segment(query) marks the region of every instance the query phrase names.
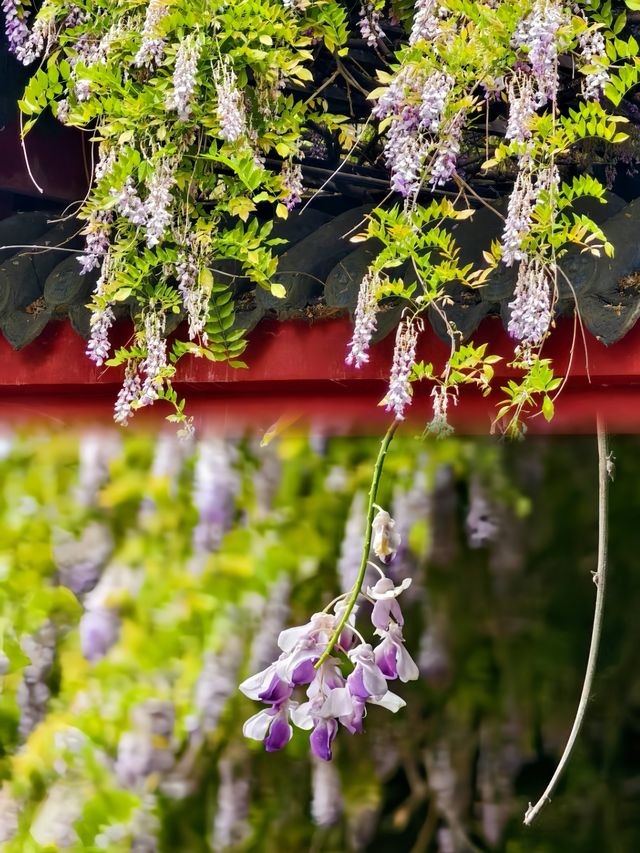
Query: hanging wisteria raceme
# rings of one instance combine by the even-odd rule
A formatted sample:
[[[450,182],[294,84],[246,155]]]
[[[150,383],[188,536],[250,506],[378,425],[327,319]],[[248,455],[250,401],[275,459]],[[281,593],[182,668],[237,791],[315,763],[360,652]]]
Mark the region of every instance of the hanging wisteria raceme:
[[[142,576],[127,566],[113,563],[104,570],[96,587],[83,600],[84,612],[79,624],[80,644],[84,658],[91,663],[101,660],[118,640],[121,627],[120,609],[127,597],[135,597],[142,582]]]
[[[598,99],[603,95],[604,89],[610,79],[610,74],[608,68],[609,61],[606,51],[606,43],[601,30],[591,27],[578,34],[578,42],[584,63],[585,69],[581,84],[582,94],[585,99]]]
[[[536,201],[536,194],[531,167],[531,161],[527,159],[520,165],[509,201],[501,243],[502,253],[502,259],[506,266],[512,266],[514,262],[523,260],[528,256],[523,247],[523,243],[529,234],[532,214]]]
[[[147,245],[151,248],[159,244],[163,238],[172,221],[172,215],[171,206],[173,201],[171,189],[175,183],[175,170],[177,164],[175,160],[162,159],[156,166],[148,183],[148,195],[144,203],[144,207],[146,214],[146,235]]]
[[[502,259],[506,266],[512,266],[515,261],[523,261],[529,256],[523,244],[530,236],[533,214],[536,207],[544,202],[555,210],[556,202],[560,180],[558,169],[555,165],[541,168],[534,179],[534,165],[531,159],[525,156],[520,159],[518,172],[510,198],[502,238]]]
[[[165,333],[166,315],[150,306],[144,316],[144,343],[146,350],[146,357],[141,361],[140,370],[143,376],[141,392],[137,402],[138,408],[153,404],[158,398],[159,390],[163,383],[163,371],[168,367],[167,354],[167,343]]]
[[[401,321],[397,331],[388,393],[385,398],[386,410],[394,412],[396,418],[403,419],[405,409],[411,404],[412,398],[410,377],[414,367],[418,337],[418,333],[421,329],[421,321],[406,317]]]
[[[237,142],[242,136],[247,136],[249,131],[246,110],[242,94],[238,87],[236,74],[228,61],[221,60],[215,68],[215,83],[218,102],[216,108],[216,113],[220,126],[220,137],[227,142]]]
[[[125,377],[122,385],[119,390],[117,398],[114,407],[114,421],[124,426],[134,414],[135,409],[135,405],[140,398],[142,389],[142,383],[139,372],[139,366],[137,362],[129,361],[125,369]]]
[[[493,504],[490,500],[486,488],[479,478],[476,476],[471,478],[469,494],[469,507],[465,523],[469,546],[474,549],[484,547],[497,539],[499,532],[498,517]]]
[[[314,824],[320,827],[329,827],[335,825],[341,818],[344,807],[340,774],[333,763],[320,760],[314,757],[311,762],[312,784],[311,816]]]
[[[148,212],[144,204],[140,198],[132,177],[128,175],[120,193],[117,197],[117,202],[120,213],[134,225],[138,227],[146,226],[148,218]]]
[[[118,744],[118,752],[114,769],[121,786],[131,790],[143,790],[147,779],[153,774],[163,775],[171,770],[175,762],[173,735],[175,720],[175,708],[171,702],[151,699],[134,709],[132,717],[133,729],[122,734]]]
[[[445,385],[435,385],[431,392],[433,412],[433,417],[428,426],[428,431],[442,439],[453,432],[453,428],[449,422],[448,415],[449,404],[451,400],[457,406],[458,397],[455,389],[450,392]]]
[[[466,117],[466,112],[461,109],[450,122],[442,135],[433,164],[430,169],[429,184],[436,187],[446,184],[456,173],[457,161],[461,150],[463,129],[465,125]]]
[[[23,669],[22,678],[17,690],[16,699],[20,712],[18,729],[20,738],[23,742],[45,717],[51,692],[48,683],[53,666],[56,651],[57,635],[55,627],[51,622],[46,622],[35,635],[25,635],[21,641],[22,650],[29,660],[29,664]]]
[[[233,465],[233,448],[221,440],[213,439],[202,439],[198,445],[194,481],[193,502],[198,511],[199,517],[193,533],[193,541],[194,557],[198,565],[208,554],[216,551],[220,546],[223,536],[233,521],[236,498],[240,488],[239,476]]]
[[[552,319],[551,308],[551,292],[548,267],[536,258],[520,261],[517,280],[513,301],[508,304],[511,312],[508,328],[510,335],[525,345],[535,345],[540,343],[548,331]]]
[[[166,481],[171,498],[175,496],[177,482],[185,460],[187,452],[190,448],[189,442],[181,441],[173,434],[168,432],[160,435],[156,442],[150,474],[151,481]],[[155,500],[151,494],[145,494],[140,506],[140,515],[141,521],[152,514],[157,509]]]
[[[536,114],[537,104],[533,76],[528,72],[520,70],[510,77],[506,86],[509,108],[509,112],[507,126],[505,132],[505,139],[520,142],[524,142],[532,136],[531,121]]]
[[[189,35],[181,42],[177,52],[173,77],[173,90],[168,93],[166,103],[167,109],[177,111],[178,118],[182,121],[186,121],[190,118],[192,111],[191,105],[197,83],[197,70],[202,44],[196,35]]]
[[[448,10],[441,5],[437,0],[416,0],[414,10],[413,24],[409,38],[409,44],[414,45],[421,41],[432,42],[438,37],[441,31],[441,22],[448,14]]]
[[[4,844],[10,841],[14,837],[18,830],[19,822],[19,804],[11,794],[7,783],[4,783],[0,788],[0,844]]]
[[[249,817],[250,795],[250,785],[246,767],[234,757],[232,749],[220,759],[217,766],[219,777],[217,797],[217,806],[213,824],[212,849],[221,851],[229,849],[237,849],[246,840],[250,833]]]
[[[159,35],[158,27],[161,22],[170,12],[170,5],[162,0],[150,0],[146,10],[145,19],[142,31],[142,41],[133,61],[136,67],[154,68],[161,62],[165,54],[165,39]]]
[[[556,100],[559,85],[558,66],[558,56],[560,48],[558,36],[561,28],[567,21],[563,8],[559,0],[536,0],[532,11],[518,25],[514,33],[513,42],[515,47],[524,51],[527,59],[531,66],[536,85],[536,98],[538,107],[544,106],[547,102]]]
[[[286,195],[283,201],[288,211],[292,210],[301,202],[304,189],[302,168],[300,164],[288,160],[283,164],[282,175],[282,187]]]
[[[237,677],[244,655],[243,643],[236,637],[229,637],[223,648],[217,653],[208,653],[205,657],[200,675],[196,685],[194,697],[194,704],[199,714],[199,718],[196,724],[206,734],[215,731],[227,702],[236,690]]]
[[[281,632],[277,643],[282,652],[275,662],[240,685],[240,690],[250,698],[263,702],[268,707],[249,719],[242,728],[246,737],[264,742],[266,751],[276,751],[286,746],[293,734],[292,724],[310,732],[310,745],[313,755],[325,761],[331,760],[333,742],[341,724],[350,734],[361,733],[367,704],[376,704],[395,712],[405,705],[404,701],[388,689],[388,681],[398,679],[404,682],[418,678],[418,669],[405,648],[402,633],[403,615],[396,599],[411,583],[410,578],[397,587],[378,569],[380,579],[365,591],[367,599],[373,602],[372,621],[379,642],[375,649],[363,639],[355,627],[355,608],[351,612],[332,650],[329,646],[345,612],[341,597],[335,605],[333,613],[315,613],[308,624]],[[341,659],[330,654],[333,650],[343,652],[354,669],[346,678],[341,669]],[[299,689],[306,686],[306,701],[301,703],[294,697]],[[390,536],[392,532],[389,520],[385,526]]]
[[[356,581],[362,557],[362,544],[366,531],[366,515],[364,495],[362,492],[356,492],[353,497],[347,517],[337,565],[337,574],[341,591],[345,592],[351,589]]]
[[[358,24],[360,31],[362,37],[369,46],[375,47],[379,40],[383,39],[385,35],[380,25],[381,15],[381,10],[375,7],[374,3],[367,3],[362,5]]]
[[[120,437],[115,430],[87,430],[82,435],[79,446],[78,473],[78,481],[75,491],[75,499],[83,508],[93,508],[97,503],[99,491],[108,478],[110,465],[122,449]]]
[[[53,552],[60,584],[68,588],[77,596],[82,596],[94,588],[98,582],[102,569],[113,551],[113,541],[109,528],[96,522],[91,522],[82,532],[79,539],[64,531],[56,531],[56,537],[53,544]]]
[[[289,600],[291,589],[290,579],[283,574],[271,587],[261,615],[260,627],[253,639],[249,659],[249,667],[251,671],[264,669],[272,659],[277,650],[277,643],[279,635],[284,628],[289,611]]]
[[[45,51],[48,42],[52,35],[51,22],[43,18],[38,18],[35,22],[33,27],[24,41],[16,47],[15,54],[19,61],[25,65],[29,65],[41,56]]]
[[[354,330],[349,346],[349,352],[345,360],[347,365],[353,365],[357,368],[369,361],[369,348],[372,337],[377,327],[378,293],[382,283],[379,272],[369,270],[364,276],[360,286],[354,321]]]
[[[421,89],[421,101],[419,107],[419,129],[432,133],[437,132],[440,128],[446,104],[455,82],[454,78],[450,73],[439,71],[433,71],[427,77]]]
[[[189,249],[185,249],[179,257],[176,267],[176,275],[178,282],[178,287],[187,315],[189,327],[189,339],[193,340],[200,336],[205,346],[208,340],[205,329],[208,318],[209,307],[212,285],[212,279],[201,276],[201,269],[205,269],[203,261]]]
[[[18,0],[2,0],[2,10],[4,14],[4,26],[8,45],[11,52],[17,55],[20,50],[29,38],[30,31],[26,23],[29,15],[29,10],[23,6]]]
[[[113,221],[113,214],[109,211],[92,211],[87,225],[84,231],[85,235],[85,249],[83,254],[78,257],[81,268],[81,274],[85,274],[101,266],[102,260],[108,253],[110,244],[110,227]]]

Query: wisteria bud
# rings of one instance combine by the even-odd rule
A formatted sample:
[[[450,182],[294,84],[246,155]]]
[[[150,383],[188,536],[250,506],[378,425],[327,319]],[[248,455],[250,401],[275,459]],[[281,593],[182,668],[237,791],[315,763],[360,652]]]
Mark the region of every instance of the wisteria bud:
[[[378,512],[372,523],[372,548],[376,556],[385,564],[390,563],[395,557],[401,542],[400,534],[395,531],[395,522],[391,517],[387,511],[378,508]]]

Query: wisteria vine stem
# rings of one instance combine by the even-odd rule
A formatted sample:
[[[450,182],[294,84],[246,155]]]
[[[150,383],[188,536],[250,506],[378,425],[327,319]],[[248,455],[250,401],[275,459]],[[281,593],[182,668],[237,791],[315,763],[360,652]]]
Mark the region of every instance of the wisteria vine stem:
[[[533,807],[530,803],[524,818],[524,823],[529,826],[550,798],[570,758],[583,723],[593,684],[596,667],[603,621],[607,571],[607,526],[608,504],[609,460],[607,449],[607,438],[602,416],[598,415],[597,424],[597,437],[599,480],[598,525],[598,548],[597,567],[593,578],[597,588],[590,648],[582,691],[573,725],[563,753],[556,769],[544,792]]]
[[[396,418],[389,427],[381,443],[379,451],[374,467],[369,496],[366,524],[366,530],[361,563],[358,575],[352,589],[344,611],[324,651],[315,665],[316,669],[328,658],[337,642],[353,610],[362,587],[366,572],[371,544],[373,519],[376,508],[376,498],[386,456],[389,446],[401,421]]]

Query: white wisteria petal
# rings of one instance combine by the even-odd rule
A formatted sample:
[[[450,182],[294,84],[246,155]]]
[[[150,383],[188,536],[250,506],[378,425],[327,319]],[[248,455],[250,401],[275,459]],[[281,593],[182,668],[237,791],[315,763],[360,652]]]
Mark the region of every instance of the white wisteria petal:
[[[298,643],[306,636],[307,636],[311,628],[311,623],[305,624],[307,625],[291,627],[280,632],[278,639],[278,647],[287,653],[292,652]]]
[[[257,700],[262,692],[268,688],[276,672],[277,663],[273,663],[264,670],[249,677],[240,684],[238,689],[249,698]]]
[[[387,691],[381,698],[377,699],[373,698],[373,697],[366,701],[372,704],[378,705],[394,713],[406,706],[406,702],[399,696],[391,691]]]
[[[311,702],[305,702],[296,707],[291,706],[290,716],[293,723],[300,729],[307,730],[314,728],[315,723],[310,713],[311,706]]]
[[[400,585],[395,586],[389,578],[382,578],[372,587],[367,587],[367,595],[375,600],[384,600],[396,598],[410,586],[412,582],[412,578],[408,577],[403,579]]]
[[[243,726],[243,733],[246,738],[263,741],[274,718],[274,716],[263,710],[246,720]]]
[[[419,671],[417,666],[406,649],[403,645],[396,645],[397,653],[397,668],[398,676],[402,682],[417,680],[419,676]]]
[[[320,716],[326,718],[336,718],[347,717],[353,714],[353,698],[347,686],[331,690],[319,712]]]

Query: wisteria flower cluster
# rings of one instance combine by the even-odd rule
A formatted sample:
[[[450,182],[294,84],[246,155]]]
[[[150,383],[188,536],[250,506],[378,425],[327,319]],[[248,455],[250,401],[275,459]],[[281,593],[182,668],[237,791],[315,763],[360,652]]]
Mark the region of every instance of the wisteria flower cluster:
[[[140,406],[162,399],[174,406],[170,417],[188,430],[189,419],[171,383],[185,354],[240,366],[246,328],[235,315],[242,289],[232,285],[237,276],[282,298],[273,225],[299,211],[301,201],[331,184],[359,193],[382,163],[387,165],[391,196],[373,204],[367,233],[381,249],[363,276],[347,362],[358,369],[367,363],[382,299],[396,299],[398,334],[387,402],[397,418],[404,418],[412,399],[412,382],[426,379],[443,389],[432,395],[435,422],[442,423],[446,402],[457,399],[457,384],[478,383],[480,355],[469,368],[453,369],[464,342],[447,312],[454,289],[486,285],[498,266],[514,267],[511,333],[534,363],[552,325],[556,277],[563,274],[563,257],[572,245],[593,253],[612,250],[598,225],[587,217],[573,218],[572,206],[587,195],[603,200],[603,185],[595,178],[580,180],[586,139],[612,145],[626,139],[618,124],[636,108],[620,102],[640,78],[637,41],[611,7],[570,3],[566,0],[421,0],[388,8],[378,0],[352,5],[340,0],[238,0],[232,4],[187,6],[162,0],[122,8],[112,0],[68,4],[45,0],[36,9],[17,0],[2,0],[8,46],[18,60],[35,69],[20,104],[27,132],[47,107],[67,126],[92,129],[94,184],[79,212],[87,245],[79,257],[82,273],[97,272],[87,355],[98,364],[127,367],[114,415],[123,425]],[[462,262],[454,223],[484,204],[504,215],[485,193],[487,181],[500,188],[513,181],[503,229],[471,266]],[[415,333],[427,312],[451,339],[451,355],[437,375],[415,359]],[[133,343],[113,353],[109,335],[124,302],[135,320]],[[188,332],[163,351],[155,338],[165,338],[172,314],[187,318]],[[320,44],[332,58],[326,67],[316,61]],[[361,63],[360,50],[368,50],[373,62]]]
[[[328,762],[333,756],[332,745],[341,724],[350,734],[362,733],[367,705],[378,705],[396,713],[406,703],[389,689],[388,681],[407,682],[418,678],[418,669],[405,647],[402,629],[404,619],[397,598],[412,583],[409,577],[397,586],[379,570],[381,577],[373,586],[367,588],[365,598],[373,604],[371,620],[378,643],[375,647],[363,639],[355,627],[355,608],[336,642],[330,649],[330,642],[344,612],[345,605],[342,596],[333,612],[315,613],[307,625],[281,631],[278,640],[281,656],[261,672],[246,679],[239,688],[249,698],[265,703],[266,707],[246,721],[243,731],[248,738],[264,742],[265,749],[270,752],[284,748],[293,735],[292,725],[309,732],[311,752],[318,758]],[[297,698],[304,689],[304,702]]]

